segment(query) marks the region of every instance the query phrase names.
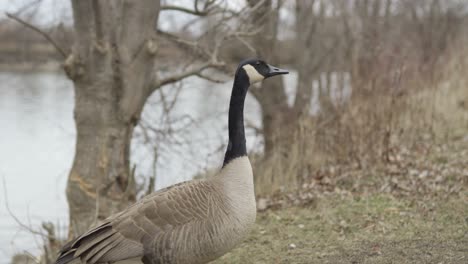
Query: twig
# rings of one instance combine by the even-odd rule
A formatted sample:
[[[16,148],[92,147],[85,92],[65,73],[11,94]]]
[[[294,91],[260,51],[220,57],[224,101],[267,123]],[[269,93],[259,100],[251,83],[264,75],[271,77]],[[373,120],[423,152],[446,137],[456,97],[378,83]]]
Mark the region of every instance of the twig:
[[[236,38],[253,53],[255,54],[258,51],[244,39],[238,35],[236,35]]]
[[[194,3],[194,10],[180,6],[170,5],[165,5],[160,7],[161,12],[162,11],[167,10],[184,12],[185,13],[197,16],[206,16],[211,13],[211,12],[214,8],[213,4],[216,2],[213,0],[206,1],[203,7],[203,11],[198,8],[198,0],[195,0]]]
[[[62,56],[64,58],[68,57],[67,56],[67,52],[59,46],[57,42],[48,34],[42,30],[35,26],[10,13],[6,12],[6,16],[11,19],[19,23],[28,28],[29,28],[43,36],[45,39],[49,41]]]
[[[198,76],[200,78],[207,80],[214,83],[218,83],[223,84],[221,83],[226,83],[226,81],[218,79],[213,78],[203,74],[200,72],[194,75]]]
[[[260,31],[250,31],[246,28],[243,29],[240,27],[236,29],[231,28],[230,24],[225,21],[221,23],[216,24],[212,30],[215,30],[221,27],[226,27],[226,30],[219,29],[220,33],[215,39],[213,47],[209,48],[205,47],[201,47],[200,43],[204,43],[201,39],[195,40],[190,40],[184,39],[172,33],[156,29],[158,34],[159,35],[166,38],[174,43],[180,48],[190,53],[202,61],[207,61],[197,66],[194,66],[187,70],[182,71],[160,79],[156,75],[153,90],[155,90],[167,84],[174,83],[191,76],[197,76],[215,83],[223,83],[223,81],[213,78],[202,73],[202,71],[208,68],[215,68],[225,73],[229,73],[233,71],[224,64],[219,61],[218,56],[222,46],[227,40],[236,38],[252,51],[256,50],[246,41],[241,37],[248,37],[257,35]],[[183,7],[173,6],[163,6],[161,10],[175,10],[193,13],[197,13],[209,11],[216,1],[213,0],[209,0],[205,2],[202,12],[198,8],[198,1],[195,1],[194,8],[195,11],[187,9]],[[261,5],[258,4],[249,10],[252,12]],[[264,0],[259,2],[264,3]]]
[[[171,112],[174,108],[181,92],[183,87],[181,85],[176,88],[175,91],[175,93],[168,105],[168,100],[167,102],[166,97],[164,94],[162,90],[160,90],[161,100],[164,106],[164,115],[167,117],[169,117]]]
[[[205,16],[209,14],[209,11],[207,10],[201,10],[203,11],[198,10],[194,10],[179,6],[167,5],[165,6],[161,6],[160,10],[163,11],[165,10],[178,11],[194,15],[199,16]]]
[[[41,2],[43,1],[41,0],[36,0],[26,4],[15,11],[15,14],[18,15],[24,12],[31,7],[35,7],[36,6]]]
[[[43,237],[49,239],[49,237],[48,235],[41,232],[37,231],[33,229],[29,226],[20,221],[18,217],[15,215],[14,215],[9,206],[8,199],[6,184],[5,178],[3,177],[2,176],[4,193],[5,202],[5,206],[9,214],[19,226],[25,229],[33,234],[42,236]]]
[[[180,48],[188,52],[192,52],[199,57],[200,57],[207,59],[210,57],[210,53],[200,47],[198,42],[186,40],[174,34],[157,29],[157,33],[162,36],[174,43]]]
[[[150,175],[148,187],[146,194],[150,194],[154,191],[156,178],[157,169],[158,155],[158,148],[156,144],[153,148],[153,154],[152,171],[152,175]]]
[[[222,66],[223,64],[215,62],[208,62],[201,64],[198,66],[186,71],[169,76],[160,80],[156,82],[155,87],[155,89],[165,85],[177,82],[185,78],[198,74],[205,69],[210,68],[208,67]]]

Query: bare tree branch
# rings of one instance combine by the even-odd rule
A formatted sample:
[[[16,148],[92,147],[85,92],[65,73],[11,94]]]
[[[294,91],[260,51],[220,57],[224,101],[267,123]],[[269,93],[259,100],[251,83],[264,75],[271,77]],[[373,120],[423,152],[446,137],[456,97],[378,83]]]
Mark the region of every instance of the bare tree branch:
[[[67,52],[62,48],[60,46],[50,35],[37,27],[23,20],[17,16],[10,13],[6,12],[6,16],[28,28],[29,28],[43,36],[45,39],[49,41],[62,56],[64,58],[68,57],[67,56]]]
[[[215,68],[225,73],[229,73],[233,70],[227,66],[218,59],[221,48],[226,41],[232,39],[238,39],[244,45],[251,50],[256,50],[242,37],[251,37],[256,35],[261,31],[247,27],[243,24],[235,28],[224,19],[222,23],[218,23],[212,28],[206,31],[213,34],[214,43],[209,47],[202,46],[203,40],[201,39],[205,34],[197,40],[188,40],[174,34],[157,29],[157,34],[172,42],[181,49],[191,54],[203,63],[186,70],[182,71],[161,79],[157,77],[153,89],[157,89],[164,85],[174,83],[191,76],[197,76],[212,82],[219,83],[223,83],[224,81],[213,78],[201,72],[208,68]],[[208,10],[213,10],[214,0],[210,0],[204,3],[202,12],[198,8],[198,0],[194,4],[194,11],[184,7],[172,6],[164,6],[160,8],[163,10],[175,10],[192,13],[197,13],[204,12]],[[252,9],[258,8],[257,4]]]
[[[218,41],[213,49],[209,51],[206,50],[200,46],[199,42],[187,40],[180,37],[174,34],[157,29],[157,33],[162,36],[174,43],[181,49],[189,53],[193,54],[199,59],[216,62],[210,67],[215,67],[219,70],[227,74],[232,71],[223,63],[217,62],[217,58],[218,50],[223,42],[229,37],[225,36]],[[239,34],[239,36],[244,36],[244,34]],[[233,37],[234,35],[229,36]]]
[[[198,42],[187,40],[180,37],[174,34],[160,30],[158,28],[157,33],[160,35],[164,37],[177,45],[180,49],[193,53],[199,57],[203,58],[204,59],[208,59],[210,58],[210,54],[199,46]]]
[[[154,191],[155,187],[157,171],[158,156],[159,158],[158,152],[158,148],[156,144],[153,148],[153,154],[152,169],[152,173],[149,177],[148,190],[147,188],[146,195],[150,194]]]
[[[213,5],[215,2],[215,0],[210,0],[205,2],[203,9],[204,10],[200,10],[198,7],[198,0],[194,1],[194,10],[180,6],[171,5],[167,5],[161,6],[160,10],[162,11],[167,10],[183,12],[189,14],[197,16],[206,16],[212,12],[214,8]]]
[[[155,89],[168,84],[177,82],[183,79],[200,73],[205,69],[212,67],[221,66],[225,64],[214,61],[210,61],[212,62],[208,62],[201,64],[186,71],[179,73],[166,77],[157,81],[155,85]]]
[[[209,14],[209,12],[205,10],[200,11],[194,10],[187,8],[179,6],[167,5],[165,6],[161,6],[161,11],[168,10],[174,11],[178,11],[186,13],[193,15],[200,16],[205,16]]]
[[[243,38],[241,36],[237,35],[236,38],[246,47],[253,53],[256,54],[257,52],[257,50],[249,43]]]
[[[36,0],[26,4],[15,11],[15,15],[19,15],[32,7],[37,8],[40,4],[43,1],[41,0]]]
[[[209,76],[205,75],[201,72],[198,73],[194,75],[198,76],[200,78],[207,80],[214,83],[225,83],[226,81],[218,79],[213,78]]]

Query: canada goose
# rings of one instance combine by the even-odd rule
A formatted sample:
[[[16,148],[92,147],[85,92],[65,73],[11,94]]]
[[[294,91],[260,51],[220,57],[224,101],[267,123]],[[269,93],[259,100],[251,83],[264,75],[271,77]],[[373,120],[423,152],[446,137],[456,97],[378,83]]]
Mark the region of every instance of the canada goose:
[[[76,263],[157,264],[168,263],[206,263],[221,256],[240,243],[254,223],[256,216],[256,207],[251,164],[247,156],[243,117],[244,101],[250,85],[272,76],[289,73],[288,71],[277,68],[257,59],[249,59],[240,63],[236,71],[230,102],[228,127],[229,133],[229,140],[222,168],[218,174],[210,179],[194,180],[180,183],[158,191],[145,197],[125,210],[106,219],[103,223],[83,234],[63,247],[55,264]]]

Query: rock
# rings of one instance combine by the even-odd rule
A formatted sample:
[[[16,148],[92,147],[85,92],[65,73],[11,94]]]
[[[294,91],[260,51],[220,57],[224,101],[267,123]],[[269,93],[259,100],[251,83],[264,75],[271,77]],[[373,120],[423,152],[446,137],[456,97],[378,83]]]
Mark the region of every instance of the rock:
[[[296,248],[297,247],[294,243],[290,243],[288,246],[288,249],[292,249],[291,250]]]

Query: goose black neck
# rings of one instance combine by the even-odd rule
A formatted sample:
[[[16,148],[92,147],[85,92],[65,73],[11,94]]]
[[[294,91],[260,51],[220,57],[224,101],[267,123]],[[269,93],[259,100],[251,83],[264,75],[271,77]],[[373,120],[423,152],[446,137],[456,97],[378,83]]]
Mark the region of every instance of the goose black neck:
[[[227,164],[233,159],[247,155],[246,146],[246,139],[245,137],[243,112],[245,99],[249,86],[249,80],[247,75],[244,70],[245,69],[240,68],[236,73],[235,77],[230,101],[229,110],[228,131],[229,129],[229,141],[224,160],[223,167]]]

